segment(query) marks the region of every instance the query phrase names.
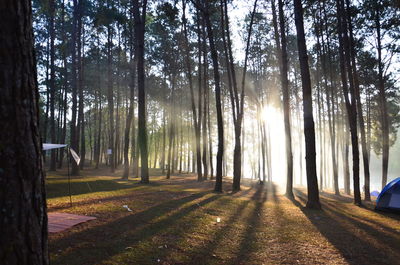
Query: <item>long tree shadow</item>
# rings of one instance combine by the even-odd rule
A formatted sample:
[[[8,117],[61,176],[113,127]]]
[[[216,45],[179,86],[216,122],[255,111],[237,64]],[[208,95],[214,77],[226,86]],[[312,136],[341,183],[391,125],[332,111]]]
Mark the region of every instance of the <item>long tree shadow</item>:
[[[79,181],[71,181],[71,196],[100,192],[104,192],[128,189],[136,189],[142,186],[136,184],[138,181],[118,181],[114,179],[106,180],[91,180],[85,181],[84,179]],[[57,183],[51,183],[47,184],[47,189],[46,191],[47,199],[62,197],[70,195],[69,194],[68,182],[59,182]],[[157,186],[161,185],[155,182],[148,185]]]
[[[225,247],[221,244],[230,244],[224,241],[231,237],[235,238],[236,234],[238,227],[236,226],[237,222],[240,222],[240,219],[244,217],[245,211],[248,207],[250,203],[255,203],[255,207],[246,219],[246,230],[240,234],[245,236],[240,240],[239,249],[236,257],[237,261],[227,262],[231,264],[236,264],[246,256],[249,247],[248,243],[254,241],[254,235],[253,229],[257,229],[261,217],[260,210],[267,197],[267,193],[263,186],[258,186],[256,191],[249,200],[240,201],[239,206],[235,209],[234,213],[230,215],[228,219],[224,221],[224,225],[218,226],[212,238],[207,241],[202,248],[196,249],[189,254],[189,264],[197,264],[201,259],[201,264],[221,263],[225,261],[218,256],[212,253],[218,253],[219,247]]]
[[[73,207],[79,207],[86,206],[101,202],[102,204],[107,203],[126,201],[133,200],[139,196],[142,198],[146,196],[150,198],[159,197],[163,197],[163,198],[172,196],[173,197],[181,195],[186,195],[190,192],[179,192],[161,191],[157,191],[157,197],[153,195],[156,193],[153,191],[147,191],[144,186],[142,191],[139,186],[137,189],[131,189],[129,194],[116,195],[105,197],[87,199],[75,200],[75,198],[72,198],[73,202]],[[64,209],[72,209],[70,205],[69,198],[65,202],[61,203],[57,202],[57,204],[48,206],[48,212]]]
[[[240,264],[244,261],[250,259],[251,254],[257,251],[261,247],[257,240],[257,233],[261,227],[263,212],[264,203],[265,203],[268,197],[268,188],[260,186],[251,198],[255,204],[254,208],[249,216],[248,216],[246,224],[246,228],[240,241],[239,249],[237,254],[234,260],[229,263],[234,264]]]
[[[357,215],[357,213],[352,212],[351,209],[347,209],[344,205],[339,212],[337,209],[337,204],[336,206],[334,202],[324,202],[324,207],[329,209],[331,211],[338,212],[336,213],[344,215],[348,218],[354,219],[356,222],[367,223],[366,225],[374,226],[379,227],[379,230],[385,232],[383,233],[387,233],[389,237],[392,235],[399,233],[400,232],[392,227],[391,227],[384,223],[375,220],[371,218],[365,218],[365,216],[361,216]],[[362,208],[362,209],[367,210],[369,209]],[[381,216],[377,215],[381,218],[383,217]]]
[[[387,251],[390,251],[394,247],[398,247],[394,251],[397,259],[400,260],[400,245],[399,247],[400,240],[399,233],[397,230],[387,227],[385,227],[381,224],[377,224],[379,230],[371,225],[366,223],[367,221],[362,221],[355,217],[351,216],[347,213],[338,210],[335,206],[328,204],[324,204],[325,209],[336,219],[345,221],[363,232],[367,236],[372,240],[376,242],[376,243]]]
[[[210,195],[207,199],[202,199],[208,192],[195,194],[179,199],[168,201],[147,209],[136,214],[126,216],[117,220],[76,233],[70,235],[55,241],[50,244],[51,252],[56,253],[56,250],[64,249],[66,253],[55,255],[52,264],[96,264],[119,253],[124,252],[126,248],[137,243],[145,240],[172,225],[179,219],[200,207],[218,199],[220,195]],[[93,252],[91,255],[81,255],[86,251]],[[85,257],[90,260],[82,259]],[[194,202],[200,200],[197,204]]]
[[[202,228],[208,226],[209,220],[206,213],[210,213],[212,214],[219,213],[218,209],[224,208],[228,202],[228,199],[219,199],[227,195],[217,195],[218,199],[211,202],[196,204],[199,206],[196,210],[172,221],[175,222],[169,226],[163,226],[163,228],[151,238],[151,244],[133,254],[129,253],[122,254],[119,258],[130,261],[134,260],[138,264],[152,264],[152,261],[160,260],[167,264],[171,264],[169,260],[172,260],[174,265],[181,262],[174,257],[170,255],[176,253],[185,248],[188,238],[197,233],[202,233]],[[145,240],[141,240],[142,244],[146,244]],[[153,243],[157,241],[157,245]]]
[[[375,203],[370,201],[364,201],[362,206],[360,207],[363,209],[367,210],[373,215],[378,215],[381,217],[386,217],[392,219],[396,221],[400,221],[400,214],[375,210]],[[320,192],[320,196],[321,194],[323,199],[324,198],[332,199],[336,202],[339,201],[337,202],[353,203],[353,199],[349,197],[341,195],[337,195],[330,193],[324,192]],[[300,194],[302,193],[305,194],[299,190],[296,189],[296,192]],[[372,220],[367,220],[370,222],[375,222]],[[326,204],[329,201],[325,201]],[[379,224],[382,225],[384,224]]]
[[[379,213],[379,215],[389,218],[396,221],[400,221],[400,215],[399,213],[395,213],[383,211],[377,211],[373,208],[369,207],[363,207],[367,210],[374,213]]]
[[[271,193],[273,201],[274,202],[272,215],[276,221],[276,225],[274,226],[275,234],[274,236],[277,238],[278,243],[273,246],[269,246],[272,248],[275,246],[278,249],[272,250],[272,254],[274,254],[275,258],[279,260],[279,263],[286,264],[291,263],[295,260],[301,263],[302,258],[306,254],[301,251],[297,242],[297,238],[292,238],[297,235],[291,231],[291,223],[296,223],[296,219],[287,216],[287,212],[282,208],[281,203],[285,203],[285,200],[281,200],[277,194],[277,186],[271,183]],[[286,198],[297,206],[301,205],[296,201],[291,198]],[[286,253],[283,255],[280,253]]]
[[[199,252],[202,253],[207,253],[208,255],[207,259],[215,259],[215,256],[210,256],[210,255],[215,249],[217,247],[223,243],[222,241],[224,237],[224,236],[229,235],[233,233],[235,228],[236,228],[234,224],[243,215],[246,208],[249,205],[250,201],[244,201],[238,208],[235,213],[227,220],[227,222],[224,227],[221,227],[216,233],[213,239],[209,245],[202,251]],[[209,262],[205,262],[206,265]],[[194,258],[193,261],[195,260]]]
[[[341,254],[349,264],[399,264],[400,256],[400,240],[394,236],[389,238],[386,233],[383,233],[375,228],[350,217],[336,208],[332,204],[328,204],[323,202],[323,210],[319,212],[305,208],[300,202],[295,202],[302,212],[321,233]],[[307,195],[297,189],[296,194],[301,201],[305,204]]]
[[[235,227],[235,222],[242,216],[244,211],[248,205],[250,201],[244,199],[235,210],[235,212],[228,218],[221,223],[215,223],[215,231],[213,235],[208,235],[204,242],[196,242],[203,246],[201,247],[194,247],[186,254],[185,252],[185,260],[184,264],[199,264],[200,259],[202,264],[208,264],[216,261],[219,258],[213,254],[221,245],[226,235],[228,235],[232,232]],[[198,230],[200,227],[193,227],[183,234],[179,235],[179,240],[174,243],[175,247],[179,249],[179,245],[184,244],[188,236],[190,236],[192,230]],[[169,253],[165,253],[160,259],[170,259],[174,260],[174,257]],[[214,210],[216,206],[220,207],[224,205],[213,205]]]
[[[321,191],[320,193],[320,197],[321,195],[327,198],[333,199],[334,200],[341,201],[345,202],[350,203],[354,201],[354,199],[350,197],[344,196],[340,194],[336,194],[330,193],[323,191]]]
[[[173,252],[162,249],[149,250],[147,248],[146,251],[135,255],[135,260],[142,260],[143,264],[146,263],[144,256],[154,255],[154,253],[156,252],[158,260],[163,260],[169,264],[167,260],[173,260],[173,264],[199,264],[200,259],[202,264],[207,264],[212,263],[219,259],[217,256],[212,254],[224,240],[227,234],[234,231],[236,222],[240,218],[251,201],[252,200],[239,200],[239,204],[231,194],[219,195],[219,197],[225,197],[225,200],[219,200],[211,206],[205,208],[190,222],[190,226],[187,226],[186,222],[182,224],[179,224],[179,220],[176,221],[176,225],[180,226],[180,229],[171,231],[164,229],[157,236],[161,236],[165,235],[170,236],[173,231],[175,239],[173,242],[169,241],[168,248],[179,252],[182,245],[186,243],[192,232],[201,231],[200,225],[205,225],[204,222],[199,221],[199,219],[204,219],[204,214],[209,213],[213,215],[220,213],[219,209],[224,208],[224,204],[229,203],[233,205],[238,204],[233,213],[229,215],[229,218],[223,220],[220,224],[216,223],[215,226],[215,232],[203,242],[196,242],[202,245],[202,248],[195,247],[187,253],[185,250],[185,262],[182,263],[177,261]],[[260,189],[254,195],[251,199],[259,199]],[[148,262],[149,257],[147,257]]]
[[[363,208],[374,213],[378,213],[383,216],[390,218],[397,221],[400,221],[400,214],[396,213],[387,212],[381,211],[376,211],[375,208],[376,203],[372,201],[363,201],[362,209]],[[333,199],[333,200],[342,202],[351,203],[355,200],[354,199],[345,195],[336,195],[331,193],[325,192],[320,192],[320,196],[321,195],[326,198]],[[300,189],[296,191],[300,192]]]
[[[277,194],[277,186],[275,184],[271,183],[267,184],[269,185],[269,187],[271,190],[270,195],[271,193],[272,199],[275,203],[279,203],[279,198]]]
[[[259,198],[263,187],[254,184],[253,186],[245,190],[235,193],[225,194],[225,202],[230,204],[230,206],[222,211],[217,209],[221,209],[221,205],[215,205],[215,204],[203,212],[203,215],[209,213],[214,216],[220,214],[225,217],[221,223],[215,223],[214,231],[203,232],[208,236],[199,242],[194,243],[194,245],[200,245],[200,247],[191,246],[191,250],[182,253],[185,257],[183,262],[178,264],[209,264],[220,263],[224,260],[219,254],[225,255],[230,253],[225,252],[221,253],[221,251],[237,233],[236,229],[241,229],[236,225],[240,225],[240,219],[244,217],[244,212],[252,201]],[[179,240],[172,245],[179,253],[180,245],[185,244],[193,231],[198,234],[200,226],[194,227],[192,226],[184,232],[178,235]],[[178,261],[174,258],[175,252],[167,252],[160,256],[162,260],[166,260],[169,265],[168,260],[173,260],[173,264],[177,264]],[[249,193],[253,192],[256,187],[257,189],[250,199],[239,199],[236,197],[246,197]],[[223,211],[230,211],[227,216],[223,214]],[[239,205],[234,207],[234,209],[229,209],[235,205]]]

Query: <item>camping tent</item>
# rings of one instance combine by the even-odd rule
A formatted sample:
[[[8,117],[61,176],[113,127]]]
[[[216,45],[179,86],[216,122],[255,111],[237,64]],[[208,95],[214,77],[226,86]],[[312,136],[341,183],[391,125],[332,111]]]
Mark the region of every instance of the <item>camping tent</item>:
[[[400,211],[400,178],[397,178],[392,181],[386,185],[378,197],[377,202],[376,209],[379,210]]]
[[[57,149],[66,147],[68,145],[64,144],[57,144],[47,143],[43,143],[42,150],[45,151],[53,149]],[[75,161],[78,166],[80,163],[80,158],[76,152],[71,148],[68,148],[68,150],[72,156],[72,157]]]
[[[373,191],[370,193],[372,197],[373,196],[378,197],[380,193],[379,192],[375,190],[376,191]]]
[[[44,151],[54,149],[62,148],[68,146],[65,144],[55,144],[47,143],[43,143],[43,147],[42,148]]]
[[[70,205],[72,206],[71,186],[70,179],[70,173],[69,166],[71,159],[71,155],[75,161],[78,166],[80,162],[80,158],[78,155],[72,148],[68,148],[67,151],[69,151],[70,157],[68,160],[68,186],[70,201]],[[43,151],[47,151],[47,150],[63,148],[67,146],[66,144],[57,144],[47,143],[43,143],[42,148]]]

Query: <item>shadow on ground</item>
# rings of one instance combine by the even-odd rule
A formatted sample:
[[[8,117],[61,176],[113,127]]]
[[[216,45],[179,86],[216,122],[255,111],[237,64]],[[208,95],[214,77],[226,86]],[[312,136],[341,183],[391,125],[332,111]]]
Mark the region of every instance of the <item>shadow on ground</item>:
[[[304,192],[296,189],[296,194],[299,201],[293,200],[294,204],[299,207],[304,214],[329,242],[334,245],[349,264],[359,265],[360,264],[400,264],[400,231],[389,228],[381,221],[371,221],[368,215],[376,214],[378,213],[370,213],[369,209],[358,207],[360,212],[364,211],[365,217],[363,219],[361,214],[354,212],[354,208],[347,209],[349,202],[348,198],[341,199],[336,195],[334,195],[337,201],[327,200],[322,195],[321,199],[323,211],[311,210],[302,206],[305,205],[307,196]]]
[[[83,231],[77,232],[55,241],[51,243],[52,252],[57,253],[57,249],[62,249],[67,250],[62,254],[57,254],[53,256],[52,264],[96,264],[126,250],[127,247],[131,247],[153,236],[172,225],[181,218],[200,207],[217,199],[222,195],[211,194],[206,192],[191,195],[180,199],[167,201],[138,213],[126,216],[108,223],[97,226]],[[94,252],[89,255],[83,252]],[[85,257],[89,259],[81,259]]]

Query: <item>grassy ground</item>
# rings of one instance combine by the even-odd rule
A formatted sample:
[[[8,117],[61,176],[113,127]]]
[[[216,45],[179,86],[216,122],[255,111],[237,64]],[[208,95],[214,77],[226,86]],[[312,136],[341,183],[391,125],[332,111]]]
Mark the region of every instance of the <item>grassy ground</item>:
[[[296,191],[296,200],[291,201],[279,194],[275,186],[263,187],[259,185],[248,183],[241,192],[233,194],[229,192],[218,194],[212,192],[213,181],[197,182],[195,176],[189,175],[174,176],[168,181],[157,172],[152,172],[151,184],[145,185],[139,184],[137,178],[124,181],[119,179],[119,171],[115,175],[93,170],[83,172],[83,177],[72,179],[73,207],[69,207],[68,182],[63,172],[56,174],[48,173],[48,203],[49,211],[57,211],[94,216],[98,219],[82,224],[64,232],[50,235],[50,256],[52,264],[86,265],[91,264],[342,264],[400,264],[400,216],[373,212],[373,205],[368,205],[362,208],[354,206],[348,197],[335,196],[329,193],[322,194],[323,211],[317,211],[304,208],[304,191],[300,189]],[[224,188],[229,191],[230,183],[224,183]],[[128,205],[132,212],[128,212],[122,205]]]

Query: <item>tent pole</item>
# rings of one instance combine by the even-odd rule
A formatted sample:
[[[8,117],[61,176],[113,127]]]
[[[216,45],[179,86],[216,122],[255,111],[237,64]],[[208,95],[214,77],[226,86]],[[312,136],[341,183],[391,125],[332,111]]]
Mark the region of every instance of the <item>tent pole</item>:
[[[70,171],[71,155],[69,151],[68,153],[69,149],[70,148],[65,149],[67,150],[68,164],[67,162],[68,168],[68,187],[69,193],[70,203],[70,207],[72,207],[72,203],[71,188]]]

